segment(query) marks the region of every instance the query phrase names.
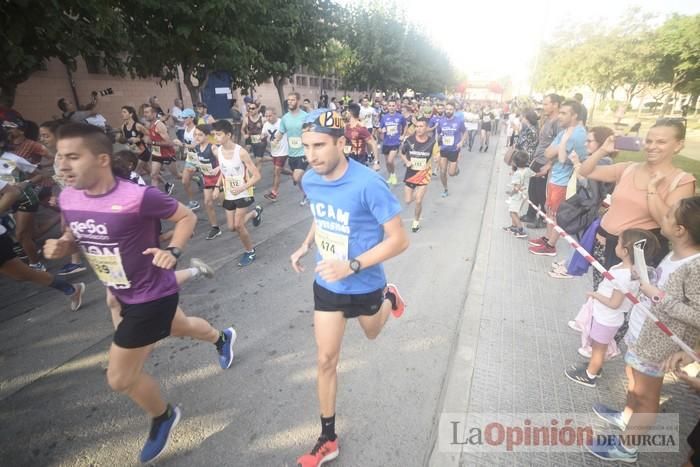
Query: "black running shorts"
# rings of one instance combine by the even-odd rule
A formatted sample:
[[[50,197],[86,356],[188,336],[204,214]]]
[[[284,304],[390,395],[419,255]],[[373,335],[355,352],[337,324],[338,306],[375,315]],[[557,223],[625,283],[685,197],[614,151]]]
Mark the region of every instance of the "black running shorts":
[[[457,162],[459,155],[459,150],[452,151],[446,150],[441,150],[440,153],[442,158],[446,158],[450,162]]]
[[[299,170],[305,171],[308,167],[308,163],[305,156],[296,157],[288,156],[288,162],[289,166],[292,171]]]
[[[388,156],[391,151],[398,151],[399,147],[399,145],[382,145],[382,154],[386,156],[387,154]]]
[[[177,309],[180,294],[176,293],[150,302],[135,304],[127,304],[121,303],[121,314],[123,318],[115,331],[113,340],[116,345],[123,348],[140,348],[154,343],[170,335],[172,321]]]
[[[244,208],[250,206],[254,201],[254,197],[245,197],[247,198],[242,198],[234,200],[223,200],[222,207],[226,210],[230,211],[234,211],[239,208]]]
[[[355,318],[359,316],[373,316],[379,311],[384,299],[384,288],[365,294],[338,294],[328,290],[314,281],[313,287],[314,295],[314,306],[316,311],[329,312],[334,312],[341,311],[346,319]]]
[[[0,267],[4,265],[8,261],[16,257],[13,247],[13,242],[8,233],[0,235]]]

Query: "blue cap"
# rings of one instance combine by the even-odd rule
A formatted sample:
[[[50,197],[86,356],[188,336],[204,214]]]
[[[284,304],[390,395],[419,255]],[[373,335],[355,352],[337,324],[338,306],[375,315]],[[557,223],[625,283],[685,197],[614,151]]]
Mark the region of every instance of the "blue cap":
[[[340,113],[336,111],[324,108],[319,108],[307,114],[302,127],[304,131],[323,133],[333,136],[343,136],[345,131],[345,125],[342,117]]]
[[[196,116],[196,114],[193,109],[189,108],[185,108],[181,113],[180,117],[184,119],[185,118],[195,118]]]

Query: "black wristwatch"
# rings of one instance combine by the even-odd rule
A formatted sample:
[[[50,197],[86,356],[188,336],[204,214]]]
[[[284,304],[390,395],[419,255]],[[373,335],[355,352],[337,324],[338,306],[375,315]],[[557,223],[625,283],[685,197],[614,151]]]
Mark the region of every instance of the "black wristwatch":
[[[176,259],[179,259],[182,253],[182,252],[179,248],[175,247],[167,247],[165,250],[169,251]]]
[[[355,260],[354,258],[350,260],[349,266],[355,275],[356,274],[360,272],[361,266],[360,262],[356,259]]]

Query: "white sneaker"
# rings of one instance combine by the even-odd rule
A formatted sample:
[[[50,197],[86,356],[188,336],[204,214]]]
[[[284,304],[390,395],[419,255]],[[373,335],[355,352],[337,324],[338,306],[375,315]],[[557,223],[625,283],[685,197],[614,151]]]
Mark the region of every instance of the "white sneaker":
[[[567,324],[571,329],[577,332],[582,332],[582,330],[576,321],[572,320],[569,320]]]
[[[70,298],[70,307],[72,312],[78,311],[82,304],[82,298],[85,292],[86,288],[85,283],[79,283],[73,284],[76,291],[74,293]]]
[[[583,356],[585,358],[590,359],[592,354],[590,350],[586,348],[582,347],[581,346],[578,350],[579,355]]]
[[[208,279],[214,278],[214,270],[207,264],[199,258],[191,258],[190,263],[190,267],[196,268],[200,274]]]

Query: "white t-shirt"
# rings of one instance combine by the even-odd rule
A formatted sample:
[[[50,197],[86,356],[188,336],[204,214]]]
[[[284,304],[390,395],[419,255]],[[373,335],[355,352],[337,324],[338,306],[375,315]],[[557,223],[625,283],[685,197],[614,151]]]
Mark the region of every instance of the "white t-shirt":
[[[374,117],[376,113],[375,109],[370,106],[365,107],[361,106],[360,109],[359,118],[362,123],[364,127],[370,130],[374,127]]]
[[[663,289],[671,274],[672,274],[682,266],[696,258],[700,257],[700,253],[695,254],[682,259],[676,260],[671,259],[673,251],[664,258],[656,269],[657,284],[656,285],[659,289]],[[639,336],[643,325],[647,317],[646,313],[639,307],[634,307],[630,316],[628,333],[635,341]],[[649,309],[651,309],[651,302],[648,297],[642,296],[640,301]]]
[[[266,137],[270,144],[270,149],[272,157],[276,157],[287,156],[289,152],[288,146],[287,135],[283,134],[279,143],[276,143],[277,134],[280,133],[280,126],[281,120],[278,118],[274,124],[267,121],[263,124],[262,135]]]
[[[615,309],[610,308],[597,300],[593,300],[593,316],[599,324],[612,327],[621,326],[624,322],[624,313],[629,311],[632,307],[632,303],[626,297],[619,308]],[[610,268],[609,271],[616,281],[628,291],[635,295],[639,292],[639,281],[631,279],[631,270],[626,268],[620,263]],[[604,279],[600,284],[598,288],[598,293],[608,298],[612,297],[613,293],[616,288],[610,280]]]
[[[476,113],[472,112],[464,112],[465,129],[469,131],[476,130],[478,129],[478,125],[479,117]]]
[[[96,126],[103,129],[103,131],[106,127],[107,121],[104,116],[101,115],[101,114],[98,114],[85,118],[85,122],[94,126]]]

